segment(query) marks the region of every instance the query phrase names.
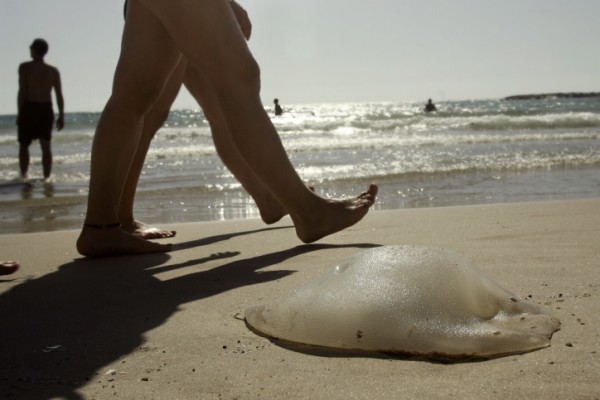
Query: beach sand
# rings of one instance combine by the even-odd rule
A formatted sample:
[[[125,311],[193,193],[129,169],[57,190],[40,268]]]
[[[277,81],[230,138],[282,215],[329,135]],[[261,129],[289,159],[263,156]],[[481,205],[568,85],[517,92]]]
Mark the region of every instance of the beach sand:
[[[437,398],[560,399],[599,399],[600,393],[600,199],[400,210],[371,212],[360,224],[312,245],[303,245],[296,239],[289,217],[270,227],[255,219],[177,225],[176,250],[168,254],[91,259],[80,258],[73,247],[78,231],[5,235],[0,236],[2,259],[19,259],[22,268],[13,275],[0,277],[1,342],[0,398],[31,399],[53,398],[114,399],[425,399]],[[415,244],[449,249],[465,255],[507,289],[544,306],[563,323],[549,348],[480,362],[443,363],[363,353],[339,352],[288,346],[253,334],[240,319],[246,307],[267,302],[319,276],[338,261],[367,247],[392,244]]]

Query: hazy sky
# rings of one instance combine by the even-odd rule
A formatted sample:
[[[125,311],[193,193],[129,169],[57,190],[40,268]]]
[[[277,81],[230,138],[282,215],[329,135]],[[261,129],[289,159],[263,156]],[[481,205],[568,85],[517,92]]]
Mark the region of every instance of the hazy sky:
[[[429,0],[420,2],[395,0],[239,0],[249,13],[254,26],[250,45],[262,69],[262,100],[267,105],[277,96],[285,104],[297,103],[425,100],[430,97],[436,100],[495,98],[516,94],[563,91],[600,91],[600,0]],[[14,114],[16,109],[17,77],[18,64],[29,59],[29,45],[35,37],[44,37],[51,46],[46,61],[61,70],[67,111],[100,111],[109,96],[114,68],[118,55],[123,21],[121,0],[0,0],[0,114]],[[175,108],[197,108],[191,97],[183,91],[176,103]]]

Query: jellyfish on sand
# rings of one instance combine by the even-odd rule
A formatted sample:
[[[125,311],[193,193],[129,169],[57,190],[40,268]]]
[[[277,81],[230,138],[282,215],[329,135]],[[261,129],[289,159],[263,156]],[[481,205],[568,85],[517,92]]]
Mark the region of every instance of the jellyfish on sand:
[[[527,352],[549,346],[552,334],[560,328],[560,322],[536,305],[506,290],[463,257],[442,249],[414,246],[384,246],[361,252],[336,266],[318,279],[268,304],[248,308],[245,312],[246,323],[255,331],[266,336],[291,342],[325,347],[449,358],[491,358],[504,355]]]

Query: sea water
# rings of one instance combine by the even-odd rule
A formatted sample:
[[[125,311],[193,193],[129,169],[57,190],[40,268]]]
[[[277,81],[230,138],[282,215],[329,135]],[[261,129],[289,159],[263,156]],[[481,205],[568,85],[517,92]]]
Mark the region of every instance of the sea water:
[[[437,102],[437,113],[423,113],[423,104],[414,102],[310,104],[284,106],[284,115],[277,117],[268,111],[292,162],[303,180],[323,196],[337,197],[352,196],[364,191],[370,182],[378,182],[380,189],[375,209],[391,209],[600,197],[600,97],[571,99],[559,98],[511,101],[499,99]],[[216,155],[208,123],[200,110],[174,110],[154,138],[138,188],[135,212],[137,219],[156,224],[260,217],[254,203]],[[54,133],[52,144],[54,156],[53,175],[49,182],[38,181],[42,174],[38,142],[31,145],[30,183],[19,183],[18,148],[14,115],[0,116],[0,233],[43,231],[79,228],[83,222],[89,179],[90,150],[99,113],[66,113],[65,129]]]

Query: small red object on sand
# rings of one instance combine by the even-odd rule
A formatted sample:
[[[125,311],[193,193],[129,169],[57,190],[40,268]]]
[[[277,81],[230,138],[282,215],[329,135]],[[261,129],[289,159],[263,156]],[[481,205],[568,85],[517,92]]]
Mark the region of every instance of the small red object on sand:
[[[3,261],[1,262],[0,263],[0,275],[8,275],[13,273],[18,270],[19,266],[19,263],[15,261]]]

